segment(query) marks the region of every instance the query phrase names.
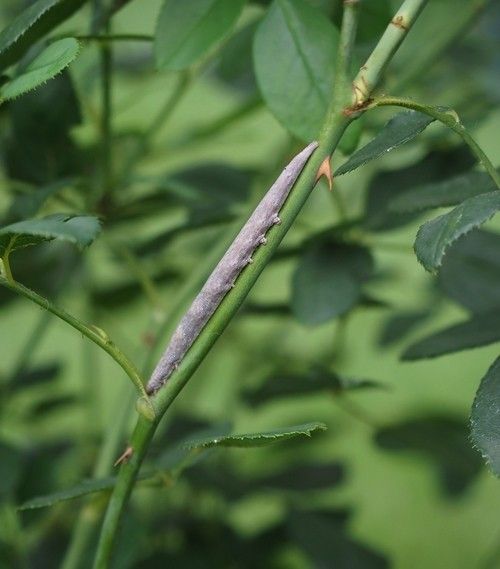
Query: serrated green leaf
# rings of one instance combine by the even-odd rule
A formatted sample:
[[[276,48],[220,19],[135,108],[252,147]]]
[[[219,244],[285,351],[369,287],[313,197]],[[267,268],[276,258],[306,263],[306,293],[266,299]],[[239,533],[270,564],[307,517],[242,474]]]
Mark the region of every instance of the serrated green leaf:
[[[362,299],[362,285],[369,277],[373,269],[373,264],[371,256],[368,250],[362,247],[330,241],[318,241],[312,243],[304,252],[294,273],[292,287],[292,309],[295,316],[301,323],[308,325],[318,325],[344,314],[354,307]]]
[[[398,114],[391,118],[388,122],[373,140],[353,154],[350,158],[335,171],[335,176],[339,176],[354,170],[370,161],[375,159],[410,141],[423,131],[428,125],[432,123],[435,119],[417,111],[405,111]]]
[[[491,309],[500,308],[500,235],[482,230],[477,230],[455,244],[447,253],[438,274],[438,280],[441,290],[448,296],[469,310],[476,313],[485,312]]]
[[[22,221],[0,228],[0,257],[5,255],[7,248],[9,252],[17,249],[38,244],[44,241],[50,241],[54,239],[59,239],[71,242],[80,247],[89,246],[97,236],[101,228],[99,220],[94,216],[79,215],[55,214],[44,218]]]
[[[13,99],[38,87],[54,77],[62,71],[77,57],[80,47],[78,41],[73,38],[65,38],[50,44],[38,55],[17,75],[9,81],[0,87],[0,100],[8,100]]]
[[[496,310],[476,315],[466,321],[452,326],[431,335],[411,345],[402,355],[402,360],[416,360],[436,357],[464,350],[488,345],[500,341],[500,310]]]
[[[161,69],[180,70],[188,67],[195,62],[230,31],[235,24],[247,0],[184,0],[180,2],[176,0],[165,0],[159,16],[156,30],[154,48],[157,67]]]
[[[336,29],[320,11],[304,0],[274,0],[259,27],[254,40],[254,61],[255,71],[260,90],[268,107],[280,122],[296,136],[306,142],[316,138],[324,119],[331,96],[334,80],[336,55],[338,44],[338,33]]]
[[[460,237],[489,220],[500,208],[500,191],[494,191],[467,199],[458,206],[449,212],[424,224],[418,231],[414,247],[417,258],[427,271],[435,271],[439,268],[448,247]]]
[[[314,422],[301,425],[288,427],[267,432],[247,434],[239,434],[223,436],[214,438],[212,437],[196,439],[190,441],[186,443],[186,448],[192,449],[196,448],[225,447],[248,448],[266,446],[274,443],[306,436],[310,437],[313,432],[326,430],[326,424],[318,422]]]
[[[5,28],[0,33],[0,71],[19,60],[26,51],[47,33],[69,17],[84,4],[85,0],[37,0],[23,11]]]
[[[468,173],[435,183],[425,184],[411,189],[397,196],[389,205],[389,209],[394,212],[403,213],[422,211],[433,208],[454,206],[469,198],[496,190],[496,185],[487,173],[474,171]]]
[[[500,476],[500,359],[498,357],[482,379],[473,404],[471,415],[471,432],[473,441],[496,476]]]

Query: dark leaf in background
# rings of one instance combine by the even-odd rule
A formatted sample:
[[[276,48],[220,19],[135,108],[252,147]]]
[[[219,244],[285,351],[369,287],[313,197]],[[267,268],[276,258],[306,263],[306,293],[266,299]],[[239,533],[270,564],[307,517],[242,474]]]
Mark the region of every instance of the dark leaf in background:
[[[43,186],[37,187],[33,187],[15,195],[10,206],[5,219],[2,225],[29,218],[34,217],[47,200],[59,192],[73,185],[74,181],[70,179],[65,179]]]
[[[490,309],[500,308],[500,235],[482,230],[473,232],[465,238],[460,240],[448,251],[438,274],[438,284],[445,294],[469,310],[476,313],[484,312]]]
[[[234,26],[247,0],[184,0],[180,3],[176,0],[164,0],[158,20],[155,35],[155,56],[157,69],[181,70],[189,67],[217,43],[221,41],[230,31]]]
[[[380,172],[371,181],[367,194],[365,225],[371,230],[386,230],[406,225],[416,218],[415,213],[394,215],[389,205],[398,197],[416,186],[428,183],[438,182],[468,170],[474,163],[474,159],[468,149],[462,145],[454,148],[431,152],[416,163],[400,169]]]
[[[358,304],[362,295],[362,285],[371,275],[373,271],[373,262],[369,250],[360,246],[325,240],[319,240],[311,243],[304,251],[293,276],[292,291],[292,309],[295,316],[301,323],[308,325],[319,325],[344,314]]]
[[[24,461],[25,465],[17,492],[17,503],[21,504],[35,496],[47,494],[54,491],[59,486],[60,474],[67,458],[74,448],[74,440],[58,440],[53,438],[49,444],[39,444],[24,451]]]
[[[20,249],[12,256],[11,263],[12,272],[17,280],[26,286],[35,290],[49,299],[53,299],[57,296],[72,274],[77,270],[81,263],[81,255],[73,246],[63,242],[52,244],[43,244],[35,248]],[[0,306],[21,298],[4,287],[0,287]]]
[[[82,6],[86,0],[35,0],[0,32],[0,71],[19,60],[28,49],[37,41],[68,18]]]
[[[329,103],[334,81],[336,54],[338,42],[338,31],[324,15],[321,11],[304,0],[275,0],[270,6],[255,35],[254,48],[254,66],[258,84],[264,100],[272,113],[294,135],[305,142],[309,142],[317,137]]]
[[[448,249],[457,239],[486,222],[500,210],[500,191],[495,191],[473,197],[466,200],[449,212],[430,221],[421,226],[417,234],[414,247],[417,258],[426,270],[433,272],[441,266],[442,260]]]
[[[10,178],[37,184],[48,184],[65,176],[74,175],[79,168],[79,154],[70,137],[69,130],[81,121],[79,104],[69,74],[64,72],[37,90],[11,102],[8,107],[10,122],[10,133],[5,142],[5,167]]]
[[[388,561],[380,554],[368,547],[350,538],[346,529],[341,521],[336,521],[334,517],[317,512],[292,512],[288,518],[289,535],[294,544],[302,549],[311,560],[314,567],[321,569],[328,569],[332,567],[336,569],[384,569],[389,567]]]
[[[0,440],[0,463],[1,467],[0,486],[0,504],[2,499],[15,490],[22,473],[24,462],[22,451],[18,449],[10,443],[4,440]]]
[[[405,111],[394,116],[378,133],[373,140],[350,156],[348,160],[335,171],[334,176],[339,176],[352,171],[368,162],[384,155],[396,148],[412,140],[426,128],[430,124],[436,119],[415,111]]]
[[[500,341],[500,308],[487,312],[473,315],[470,319],[442,330],[426,337],[409,346],[402,355],[402,359],[406,361],[431,358],[469,349],[488,345]]]
[[[470,445],[467,425],[463,420],[446,416],[426,416],[384,428],[378,431],[375,437],[376,444],[386,450],[402,452],[418,452],[430,459],[438,470],[443,490],[451,497],[460,495],[473,483],[480,472],[483,465],[478,454]]]
[[[264,487],[271,489],[302,492],[314,490],[329,489],[337,485],[343,481],[344,477],[344,469],[342,464],[338,462],[330,463],[307,463],[295,465],[274,474],[259,478],[254,481],[256,489]]]
[[[232,87],[249,95],[256,94],[257,86],[252,63],[252,49],[254,37],[259,21],[254,21],[237,31],[229,41],[224,46],[215,72],[217,77]]]
[[[136,280],[124,281],[122,278],[119,284],[113,284],[104,286],[96,286],[91,289],[90,294],[93,303],[101,308],[111,310],[123,307],[137,300],[144,300],[144,290],[142,285]],[[174,281],[180,276],[170,268],[166,268],[159,273],[151,276],[154,283],[160,285]]]
[[[223,164],[213,163],[194,167],[171,175],[160,183],[160,187],[177,199],[179,203],[188,208],[190,222],[197,223],[218,219],[232,212],[237,205],[246,202],[249,196],[252,177],[252,172],[239,169]]]
[[[385,322],[379,336],[378,343],[381,347],[386,347],[402,340],[420,324],[426,320],[430,315],[429,310],[423,310],[419,311],[405,312],[396,313],[390,316]]]
[[[254,389],[245,391],[243,395],[245,402],[253,407],[267,402],[289,397],[303,397],[304,395],[321,393],[326,391],[331,393],[340,394],[346,391],[370,389],[383,387],[382,384],[371,380],[363,379],[347,378],[328,371],[323,369],[312,370],[309,374],[299,375],[273,375],[265,380],[262,385]]]
[[[391,4],[390,0],[371,0],[363,3],[359,12],[359,20],[357,32],[357,41],[363,44],[378,41],[388,25],[393,15],[394,8]]]
[[[50,382],[57,378],[61,374],[62,365],[58,362],[50,362],[52,363],[43,364],[36,366],[30,366],[22,370],[16,375],[9,380],[9,390],[15,390],[21,389]]]
[[[0,86],[0,100],[12,100],[33,90],[39,87],[59,74],[75,60],[79,53],[80,49],[79,42],[73,38],[64,38],[49,44],[32,59],[26,66],[18,67],[15,72],[8,81]]]
[[[100,221],[95,217],[83,215],[54,214],[43,218],[22,221],[0,228],[0,257],[17,249],[40,244],[46,241],[59,240],[71,242],[81,248],[89,246],[97,236],[101,229]]]
[[[70,500],[94,493],[112,489],[116,482],[116,477],[107,477],[109,478],[83,480],[78,484],[69,488],[46,495],[30,499],[19,506],[19,510],[26,510],[37,509],[51,506],[64,501]]]
[[[31,409],[30,416],[35,419],[40,418],[40,416],[47,416],[52,413],[64,411],[66,407],[73,406],[79,402],[79,398],[73,395],[51,395],[51,396],[36,404]]]
[[[500,476],[500,357],[493,364],[482,379],[473,404],[471,416],[471,421],[472,439],[486,461],[497,477]]]
[[[212,218],[205,221],[191,222],[189,221],[183,222],[152,238],[145,240],[133,249],[138,256],[143,257],[158,254],[176,238],[194,232],[204,229],[215,228],[220,225],[225,225],[234,218],[231,214],[223,215],[219,218]]]
[[[417,185],[413,188],[398,195],[389,205],[390,209],[397,213],[408,213],[421,211],[434,208],[443,207],[454,206],[471,197],[496,190],[496,186],[490,175],[484,172],[473,171],[444,180],[433,183]]]

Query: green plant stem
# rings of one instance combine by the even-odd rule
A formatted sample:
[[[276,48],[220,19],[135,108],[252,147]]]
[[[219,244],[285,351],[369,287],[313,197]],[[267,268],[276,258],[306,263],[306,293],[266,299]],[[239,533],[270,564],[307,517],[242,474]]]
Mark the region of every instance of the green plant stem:
[[[353,99],[352,101],[353,107],[361,108],[370,98],[373,91],[378,84],[383,73],[387,65],[395,53],[411,27],[429,0],[405,0],[396,14],[393,18],[380,40],[367,60],[360,70],[353,82]]]
[[[443,124],[448,127],[461,137],[465,144],[467,144],[474,155],[483,166],[497,186],[500,190],[500,175],[484,152],[474,139],[464,127],[460,121],[458,116],[453,110],[443,110],[416,102],[410,99],[394,97],[382,97],[373,102],[373,106],[397,106],[417,111],[429,115]]]
[[[21,295],[53,314],[77,330],[90,340],[96,344],[109,354],[125,372],[139,390],[141,390],[139,386],[143,386],[143,380],[136,367],[118,347],[103,333],[94,330],[64,310],[54,305],[47,299],[37,293],[17,282],[11,282],[4,277],[0,277],[0,284]]]
[[[240,307],[256,280],[267,264],[300,211],[316,184],[316,174],[322,162],[333,153],[347,127],[355,117],[345,112],[351,100],[343,98],[337,91],[332,98],[332,103],[319,138],[319,147],[312,156],[296,183],[280,213],[281,224],[273,227],[267,234],[268,241],[266,247],[259,247],[254,255],[254,262],[240,274],[232,291],[225,297],[212,317],[168,381],[154,398],[157,413],[154,422],[147,422],[143,417],[139,417],[130,442],[133,452],[130,460],[121,466],[116,487],[112,493],[104,520],[95,560],[94,569],[108,569],[121,518],[143,458],[160,420]],[[386,32],[375,49],[378,56],[374,59],[369,58],[370,66],[370,82],[365,94],[368,98],[380,79],[383,71],[405,35],[409,25],[395,39],[392,33]],[[399,14],[404,11],[406,18],[416,17],[427,0],[405,0]],[[348,37],[348,31],[342,30],[340,35]],[[341,60],[340,67],[347,68]],[[344,57],[350,57],[349,53],[344,53]]]

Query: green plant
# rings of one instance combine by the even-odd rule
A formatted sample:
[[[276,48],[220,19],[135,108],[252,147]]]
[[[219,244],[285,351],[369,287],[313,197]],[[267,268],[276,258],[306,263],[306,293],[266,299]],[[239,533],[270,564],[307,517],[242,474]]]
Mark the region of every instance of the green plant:
[[[22,296],[44,310],[2,383],[6,411],[38,388],[49,406],[64,408],[69,419],[73,403],[85,412],[81,440],[66,479],[91,478],[55,493],[44,486],[22,499],[23,452],[14,439],[0,444],[9,475],[4,485],[1,515],[9,529],[2,545],[10,562],[24,567],[60,519],[68,519],[67,501],[88,495],[57,559],[67,569],[92,565],[97,569],[169,562],[195,567],[210,559],[210,566],[296,566],[385,567],[386,559],[349,536],[344,511],[305,507],[293,492],[330,489],[342,478],[343,467],[329,457],[308,459],[306,445],[295,446],[301,458],[292,466],[283,440],[300,440],[326,428],[333,402],[369,429],[378,448],[419,451],[438,466],[446,496],[460,496],[477,477],[482,466],[468,439],[462,416],[432,411],[382,423],[353,399],[356,391],[392,401],[380,381],[344,375],[350,349],[362,352],[372,336],[364,330],[363,343],[345,336],[359,312],[384,321],[378,352],[438,317],[449,326],[405,347],[402,360],[421,360],[499,341],[498,242],[494,219],[489,230],[478,229],[500,210],[500,174],[468,124],[488,123],[497,102],[490,84],[493,74],[475,36],[469,40],[474,57],[458,66],[452,50],[485,11],[498,22],[498,10],[485,0],[476,0],[454,11],[453,1],[279,0],[264,2],[237,0],[163,0],[159,13],[139,2],[95,0],[36,0],[23,9],[12,1],[0,39],[2,146],[5,196],[0,236],[2,303]],[[319,143],[279,211],[280,222],[266,231],[266,244],[258,248],[163,387],[148,395],[144,386],[168,337],[287,157],[314,139]],[[38,369],[33,361],[50,322],[49,312],[70,325],[113,359],[135,386],[108,384],[103,434],[96,427],[97,408],[104,403],[97,384],[117,373],[98,370],[96,350],[82,344],[83,400],[53,389],[60,364]],[[224,421],[199,421],[204,412],[175,412],[170,408],[230,322],[236,319],[250,330],[233,332],[237,346],[233,371],[227,354],[214,350],[224,373],[245,381],[245,390],[215,388],[209,399],[222,405]],[[497,476],[500,472],[500,378],[497,359],[481,382],[471,413],[472,440]],[[282,510],[259,534],[242,538],[227,506],[270,487]],[[318,420],[297,425],[297,413],[271,414],[273,424],[255,428],[247,410],[276,402],[293,402],[313,394],[331,395]],[[417,260],[435,279],[416,288],[418,299],[405,301],[410,283],[389,272],[399,265],[386,252],[412,252],[406,241],[419,223],[414,248]],[[152,511],[143,534],[133,518],[120,535],[120,523],[134,487],[149,489],[141,513]],[[234,135],[245,149],[246,125],[256,129],[254,149],[275,158],[233,167]],[[260,462],[253,475],[238,471],[237,460],[225,459],[223,447],[261,447]],[[277,270],[264,301],[245,300],[264,269]],[[451,300],[466,310],[469,319],[450,326]],[[199,154],[207,157],[220,140],[219,163],[200,165]],[[58,504],[53,516],[29,518],[30,511]],[[136,344],[137,357],[117,347],[110,337]],[[301,335],[293,350],[287,349],[287,328]],[[290,303],[283,300],[290,267],[293,271]],[[155,73],[136,84],[151,59],[155,61]],[[182,541],[192,539],[204,544],[192,552]],[[329,196],[318,175],[333,181],[333,190]],[[137,97],[153,96],[156,113]],[[211,118],[207,97],[212,97],[219,114]],[[195,391],[201,377],[186,397],[197,406]],[[156,432],[160,452],[149,454]],[[31,545],[23,547],[21,519]],[[275,473],[266,471],[265,460],[275,460]],[[441,206],[452,209],[436,218],[432,212]],[[163,527],[171,528],[167,541],[159,540]],[[385,159],[386,154],[411,142],[408,147]],[[146,332],[138,343],[137,321]],[[478,74],[475,82],[463,81],[466,74]],[[357,187],[366,185],[363,204]],[[401,308],[391,308],[400,293]],[[390,231],[397,241],[379,236]],[[228,545],[217,543],[228,532]],[[221,475],[213,477],[217,460]],[[231,396],[231,410],[222,403]],[[131,419],[137,422],[128,438]]]

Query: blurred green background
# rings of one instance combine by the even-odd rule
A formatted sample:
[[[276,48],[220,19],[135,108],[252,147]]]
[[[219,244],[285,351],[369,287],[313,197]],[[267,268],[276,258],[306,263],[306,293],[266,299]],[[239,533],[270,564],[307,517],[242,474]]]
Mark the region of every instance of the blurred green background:
[[[303,442],[252,450],[217,450],[204,466],[214,474],[236,472],[243,481],[304,460],[342,464],[342,479],[318,490],[290,493],[260,489],[230,500],[183,477],[169,489],[136,489],[130,516],[137,520],[136,536],[117,566],[147,566],[141,547],[149,531],[161,532],[161,524],[177,502],[185,502],[201,517],[222,519],[240,536],[251,537],[276,523],[287,507],[351,510],[346,526],[349,537],[386,558],[388,567],[400,568],[500,569],[500,485],[484,464],[466,480],[459,492],[447,492],[440,467],[447,452],[463,456],[468,469],[466,430],[456,447],[443,426],[419,430],[416,443],[405,441],[396,451],[384,447],[381,430],[428,417],[440,417],[465,425],[479,381],[498,353],[497,345],[424,361],[400,362],[400,352],[413,341],[464,318],[466,310],[431,291],[436,278],[424,272],[411,250],[420,219],[402,227],[365,236],[375,258],[376,277],[364,286],[365,293],[385,304],[381,307],[359,306],[341,318],[316,327],[303,326],[294,317],[240,311],[175,403],[167,423],[180,416],[207,423],[231,422],[235,432],[254,432],[315,420],[325,421],[328,431]],[[0,439],[26,453],[19,501],[70,486],[90,474],[103,433],[112,428],[132,389],[116,363],[66,325],[52,317],[29,359],[31,367],[57,362],[61,367],[56,380],[2,394]],[[139,176],[128,195],[145,191],[153,180],[191,166],[217,162],[249,172],[252,196],[259,197],[290,154],[290,136],[261,103],[233,123],[204,138],[198,132],[254,96],[246,89],[238,89],[217,75],[217,57],[192,83],[135,173]],[[73,275],[57,303],[104,329],[139,365],[148,350],[143,337],[153,328],[157,311],[142,293],[123,305],[107,302],[89,307],[89,292],[134,279],[126,265],[110,252],[109,241],[135,242],[176,225],[186,214],[179,206],[166,213],[110,227],[85,254],[85,264]],[[125,155],[131,134],[147,125],[180,79],[176,74],[154,72],[149,44],[123,42],[114,46],[113,125],[116,164]],[[448,93],[467,92],[468,83],[497,70],[497,77],[481,87],[498,101],[498,56],[500,21],[498,10],[489,10],[429,72],[429,76],[407,92],[432,104],[454,103]],[[82,500],[16,516],[7,507],[2,510],[1,539],[12,547],[31,547],[41,555],[33,567],[56,567]],[[243,391],[259,385],[279,367],[299,372],[321,364],[346,377],[367,378],[384,386],[338,396],[325,393],[271,401],[253,408],[241,398]],[[180,234],[158,253],[140,260],[150,275],[171,267],[177,276],[157,285],[166,314],[173,307],[185,279],[227,229],[216,226]],[[440,127],[432,127],[412,144],[334,182],[350,216],[361,210],[369,183],[380,170],[397,170],[417,162],[431,149],[458,144]],[[0,377],[7,378],[19,363],[30,335],[44,317],[42,311],[23,299],[2,303],[0,323]],[[98,137],[99,92],[95,46],[88,45],[70,72],[82,105],[83,123],[72,130],[72,136],[82,148],[92,149]],[[315,191],[281,247],[290,247],[339,220],[335,202],[323,182]],[[268,265],[251,294],[249,303],[284,303],[290,300],[294,258]],[[135,0],[117,14],[112,25],[115,33],[152,33],[160,1]],[[500,109],[491,102],[469,121],[475,137],[496,166],[500,166],[498,143]],[[429,306],[431,315],[401,340],[381,349],[379,342],[386,320],[399,311],[417,310]],[[293,544],[278,556],[277,567],[322,566]],[[363,142],[393,113],[377,111],[364,123]],[[0,178],[0,207],[7,208],[12,197],[11,182],[5,169]],[[480,46],[487,26],[489,46],[496,46],[496,66],[482,58]],[[85,29],[89,14],[85,7],[64,29]],[[4,0],[0,9],[5,24],[22,3]],[[460,61],[468,52],[476,75],[460,72]],[[253,5],[246,9],[243,21],[255,19],[264,7]],[[159,456],[167,438],[160,432],[151,455]],[[235,205],[237,213],[248,211],[253,198]],[[415,42],[425,34],[425,19],[415,31]],[[449,1],[446,9],[461,10],[461,2]],[[397,58],[388,78],[398,75]],[[460,471],[460,459],[450,458],[453,467]],[[438,447],[425,453],[417,448]]]

